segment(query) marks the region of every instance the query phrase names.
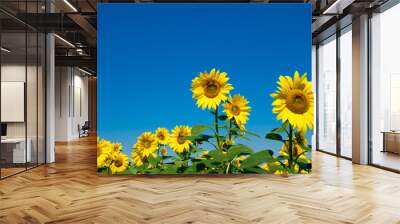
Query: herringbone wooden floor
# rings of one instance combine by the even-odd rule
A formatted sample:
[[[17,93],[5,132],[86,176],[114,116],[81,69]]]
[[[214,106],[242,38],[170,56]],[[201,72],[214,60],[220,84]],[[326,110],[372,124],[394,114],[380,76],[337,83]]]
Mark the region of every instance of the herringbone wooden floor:
[[[309,223],[370,223],[377,224],[400,223],[400,175],[366,166],[353,165],[348,161],[320,153],[314,153],[313,174],[287,177],[275,176],[252,176],[204,177],[199,176],[173,177],[154,176],[150,177],[121,176],[113,177],[98,176],[95,171],[96,143],[94,138],[87,138],[81,141],[57,145],[57,163],[40,167],[10,178],[0,181],[0,223],[165,223]]]

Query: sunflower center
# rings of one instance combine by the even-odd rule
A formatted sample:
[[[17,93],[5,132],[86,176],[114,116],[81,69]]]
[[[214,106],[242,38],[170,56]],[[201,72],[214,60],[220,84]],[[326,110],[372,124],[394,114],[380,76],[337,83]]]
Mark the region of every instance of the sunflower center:
[[[241,112],[239,107],[235,105],[233,107],[232,105],[231,111],[233,115],[239,115],[240,113]]]
[[[151,142],[149,141],[144,141],[143,144],[144,148],[149,148],[151,146]]]
[[[220,88],[219,84],[214,81],[208,81],[210,82],[206,82],[208,83],[206,84],[204,93],[208,98],[212,98],[216,97],[219,93],[220,92]]]
[[[164,140],[165,138],[166,137],[162,134],[159,134],[158,137],[160,140]]]
[[[123,165],[122,161],[117,160],[115,163],[116,168],[117,167],[121,167]]]
[[[297,114],[302,114],[306,113],[309,109],[310,104],[305,94],[300,90],[293,90],[289,92],[287,102],[287,106],[290,111]]]
[[[179,144],[183,144],[187,141],[183,138],[186,136],[180,136],[182,135],[178,136],[177,141]]]

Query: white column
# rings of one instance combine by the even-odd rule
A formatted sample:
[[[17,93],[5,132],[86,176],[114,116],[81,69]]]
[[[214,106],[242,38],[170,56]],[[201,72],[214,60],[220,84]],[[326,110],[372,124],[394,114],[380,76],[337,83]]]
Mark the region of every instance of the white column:
[[[352,59],[353,64],[352,71],[353,75],[352,86],[352,93],[353,97],[352,102],[352,159],[354,163],[361,164],[368,164],[368,15],[361,15],[360,17],[353,19],[352,30],[352,48],[353,52]]]
[[[46,163],[50,163],[55,162],[55,146],[54,142],[55,130],[55,43],[53,34],[47,34],[46,39],[47,50],[46,55],[47,64],[46,77],[46,119]]]

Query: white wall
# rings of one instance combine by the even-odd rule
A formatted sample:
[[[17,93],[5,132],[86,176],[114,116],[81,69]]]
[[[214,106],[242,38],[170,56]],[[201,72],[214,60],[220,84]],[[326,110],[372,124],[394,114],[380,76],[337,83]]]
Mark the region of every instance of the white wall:
[[[69,67],[56,67],[55,98],[55,122],[56,126],[55,137],[55,141],[70,141],[79,138],[78,125],[83,125],[85,121],[88,121],[88,77],[84,76],[84,74],[75,68]]]

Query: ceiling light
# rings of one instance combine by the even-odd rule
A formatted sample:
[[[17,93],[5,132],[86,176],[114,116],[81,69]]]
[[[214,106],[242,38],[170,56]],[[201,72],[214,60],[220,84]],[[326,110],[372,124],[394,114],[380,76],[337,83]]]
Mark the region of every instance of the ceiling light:
[[[89,72],[85,70],[78,67],[78,70],[90,76],[92,76],[92,73]]]
[[[73,48],[75,48],[75,45],[65,39],[60,36],[56,34],[53,35],[58,38],[58,39],[62,41],[66,44]]]
[[[354,2],[354,0],[337,0],[325,10],[324,11],[322,14],[341,14],[343,11],[343,9],[350,5],[350,4]]]
[[[74,12],[78,12],[78,10],[67,0],[63,0],[65,4],[67,4]]]
[[[7,53],[10,53],[12,51],[6,48],[2,47],[0,48],[2,52],[3,51]]]

